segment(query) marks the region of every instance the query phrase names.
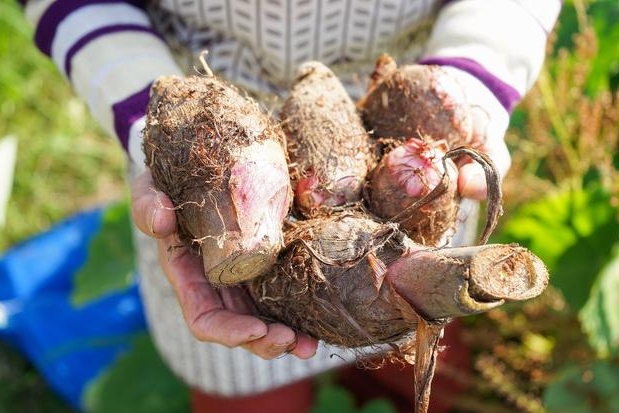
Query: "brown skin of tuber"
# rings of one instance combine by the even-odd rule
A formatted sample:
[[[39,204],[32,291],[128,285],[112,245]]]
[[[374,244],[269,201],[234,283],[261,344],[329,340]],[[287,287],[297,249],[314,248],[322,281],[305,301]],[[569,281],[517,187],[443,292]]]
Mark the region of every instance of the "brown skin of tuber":
[[[540,295],[548,284],[548,273],[542,262],[527,250],[515,245],[496,245],[456,248],[431,248],[443,246],[456,225],[459,199],[457,188],[466,186],[466,176],[458,177],[454,160],[465,155],[479,163],[485,175],[488,198],[486,225],[479,241],[484,245],[502,213],[499,174],[491,159],[478,151],[482,146],[472,134],[472,120],[461,87],[437,67],[412,65],[399,68],[386,54],[378,61],[368,93],[358,106],[362,112],[366,127],[379,144],[388,142],[378,166],[371,172],[363,194],[364,200],[373,217],[344,211],[307,215],[316,218],[299,222],[286,233],[286,247],[271,272],[253,281],[251,291],[259,309],[265,314],[292,326],[311,336],[335,345],[354,348],[386,344],[393,346],[404,359],[415,364],[415,413],[425,413],[428,407],[431,385],[444,326],[451,318],[487,311],[508,301],[517,301]],[[426,147],[437,147],[441,141],[445,144],[445,156],[427,153]],[[410,142],[420,137],[422,142]]]
[[[486,135],[488,124],[478,123],[479,113],[484,108],[471,106],[464,90],[464,86],[440,66],[426,65],[406,65],[399,67],[393,58],[387,54],[382,54],[376,61],[370,84],[365,96],[357,103],[367,129],[371,131],[373,136],[379,139],[385,138],[403,141],[412,138],[420,138],[445,142],[447,151],[463,146],[467,146],[492,155],[501,174],[506,174],[510,161],[509,154],[503,142],[488,140]],[[487,188],[481,168],[465,156],[454,160],[459,167],[458,190],[460,196],[481,201],[486,200]]]
[[[485,243],[502,212],[501,201],[500,174],[493,161],[480,150],[483,146],[479,136],[472,133],[472,120],[462,87],[438,66],[412,65],[398,66],[388,54],[382,54],[377,61],[368,92],[358,104],[367,128],[373,130],[373,136],[389,143],[385,154],[371,174],[366,189],[365,200],[370,210],[381,218],[396,222],[414,241],[431,246],[441,246],[446,244],[457,226],[458,208],[461,196],[473,195],[479,198],[480,183],[459,172],[474,170],[470,168],[462,168],[456,173],[453,166],[473,161],[477,162],[485,174],[485,195],[488,199],[486,226],[481,237],[481,243]],[[444,180],[439,185],[433,178],[442,166]],[[410,189],[420,185],[414,182],[426,183],[426,190]],[[469,188],[468,193],[462,193],[456,189]],[[446,153],[441,159],[439,147]]]
[[[330,69],[318,62],[306,62],[299,67],[296,78],[289,96],[285,101],[280,114],[283,129],[286,135],[288,152],[290,160],[292,184],[295,192],[294,204],[296,212],[305,217],[319,216],[321,208],[329,208],[360,201],[363,184],[368,172],[376,163],[373,146],[354,104],[340,81]]]
[[[398,224],[400,229],[414,241],[427,246],[444,246],[455,231],[459,206],[459,197],[457,191],[457,168],[451,159],[444,159],[445,153],[436,143],[420,139],[412,138],[392,149],[383,156],[378,165],[371,173],[365,187],[364,198],[370,211],[381,218]],[[446,182],[444,191],[434,199],[418,207],[414,205],[421,201],[436,188],[444,182]]]
[[[360,213],[343,213],[299,222],[286,231],[286,247],[272,270],[267,274],[252,281],[251,293],[262,312],[321,340],[344,347],[357,347],[396,342],[411,336],[420,316],[425,320],[441,320],[487,311],[508,301],[519,301],[539,295],[548,284],[548,273],[541,261],[527,250],[516,245],[492,245],[434,249],[413,242],[393,224],[381,224]]]
[[[384,137],[405,139],[420,136],[445,141],[449,149],[464,145],[479,146],[473,141],[472,124],[469,108],[461,102],[467,102],[462,87],[442,70],[439,66],[427,65],[406,65],[398,67],[390,56],[384,55],[377,60],[372,82],[367,93],[358,104],[366,127],[378,138]]]
[[[242,96],[236,88],[213,76],[183,78],[172,76],[158,78],[152,86],[143,144],[147,165],[151,171],[156,187],[168,195],[175,207],[181,241],[188,247],[199,247],[207,277],[215,285],[235,284],[254,277],[269,269],[282,245],[282,225],[289,208],[291,192],[282,130],[253,101]]]
[[[317,347],[317,341],[282,324],[274,323],[266,323],[256,315],[253,301],[243,286],[215,287],[205,277],[201,257],[188,251],[186,247],[179,245],[176,229],[176,215],[170,200],[165,194],[155,188],[150,171],[146,170],[132,182],[132,195],[131,210],[135,225],[144,234],[155,239],[158,246],[161,267],[176,296],[190,332],[196,339],[229,347],[241,347],[262,358],[269,359],[286,355],[307,359],[315,354]]]
[[[525,249],[516,245],[488,245],[469,247],[436,249],[414,243],[393,224],[380,224],[361,213],[344,212],[298,222],[286,231],[286,247],[270,272],[253,280],[250,286],[250,293],[265,318],[282,322],[310,336],[328,343],[349,348],[355,348],[388,344],[396,351],[395,355],[415,364],[415,413],[427,412],[440,341],[445,324],[454,317],[484,312],[510,301],[524,300],[541,294],[548,284],[548,272],[541,260]]]

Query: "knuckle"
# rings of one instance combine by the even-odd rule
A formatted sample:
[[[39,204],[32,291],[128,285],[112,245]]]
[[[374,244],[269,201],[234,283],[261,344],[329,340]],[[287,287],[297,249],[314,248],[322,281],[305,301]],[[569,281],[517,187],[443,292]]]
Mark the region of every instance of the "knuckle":
[[[225,340],[218,339],[215,328],[213,325],[214,316],[217,310],[213,310],[201,313],[191,319],[187,322],[188,328],[191,334],[198,340],[203,342],[216,343],[228,346]]]

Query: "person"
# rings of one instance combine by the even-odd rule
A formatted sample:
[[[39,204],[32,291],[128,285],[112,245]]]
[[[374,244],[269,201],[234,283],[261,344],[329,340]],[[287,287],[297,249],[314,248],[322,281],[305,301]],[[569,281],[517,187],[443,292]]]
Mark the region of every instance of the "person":
[[[142,294],[151,331],[158,350],[173,371],[193,388],[193,411],[233,409],[243,411],[300,412],[309,410],[312,398],[310,378],[319,373],[349,365],[354,361],[354,353],[327,346],[282,324],[264,322],[253,314],[242,289],[237,287],[215,289],[205,280],[199,258],[177,247],[175,215],[170,200],[154,188],[150,174],[144,167],[141,140],[150,85],[160,75],[195,73],[196,55],[207,49],[211,70],[260,98],[267,105],[276,105],[274,96],[283,97],[294,75],[296,66],[308,60],[320,60],[336,72],[355,99],[363,94],[376,57],[388,51],[400,63],[441,65],[461,86],[472,117],[472,132],[483,138],[483,147],[504,176],[510,166],[510,156],[503,139],[513,109],[534,83],[544,61],[546,41],[562,7],[560,0],[456,0],[387,0],[371,2],[364,0],[162,0],[147,2],[132,0],[33,0],[24,2],[26,15],[35,26],[35,44],[54,62],[108,133],[117,137],[128,156],[132,180],[132,212],[135,224]],[[486,192],[484,174],[475,163],[460,164],[458,187],[467,211],[473,211],[475,203],[466,200],[483,200]],[[364,376],[365,391],[375,383],[390,387],[398,373],[379,369]]]

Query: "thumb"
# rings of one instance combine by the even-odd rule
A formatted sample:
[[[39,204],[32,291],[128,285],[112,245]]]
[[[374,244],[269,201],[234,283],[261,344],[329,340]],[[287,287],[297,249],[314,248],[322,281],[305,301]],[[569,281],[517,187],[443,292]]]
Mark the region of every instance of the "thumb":
[[[131,187],[132,197],[131,209],[133,221],[140,230],[147,235],[157,238],[164,238],[173,234],[176,230],[176,218],[172,201],[162,192],[156,189],[149,169],[147,169],[134,180]]]
[[[468,159],[459,166],[458,185],[458,191],[462,197],[478,200],[484,200],[487,196],[487,187],[485,173],[481,165]],[[507,147],[502,139],[488,140],[480,149],[487,154],[492,161],[498,172],[501,182],[511,166],[511,158]]]

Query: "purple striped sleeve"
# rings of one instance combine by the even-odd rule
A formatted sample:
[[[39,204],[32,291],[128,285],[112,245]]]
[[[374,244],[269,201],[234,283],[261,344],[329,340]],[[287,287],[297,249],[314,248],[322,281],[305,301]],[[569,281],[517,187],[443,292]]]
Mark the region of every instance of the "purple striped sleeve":
[[[125,151],[128,151],[129,137],[131,127],[134,123],[136,121],[145,115],[149,99],[149,94],[151,83],[143,89],[112,106],[114,121],[114,129]]]
[[[52,3],[43,14],[36,28],[34,39],[37,46],[44,54],[50,56],[53,41],[60,23],[73,12],[83,7],[96,4],[125,4],[135,6],[140,8],[144,5],[144,1],[134,0],[121,1],[117,0],[83,0],[79,1],[71,0],[57,0]]]
[[[516,89],[503,81],[488,71],[478,63],[471,59],[460,57],[450,57],[430,56],[419,60],[419,64],[449,66],[459,69],[468,73],[480,80],[495,96],[508,113],[511,113],[516,105],[522,97]]]
[[[105,26],[88,33],[76,41],[73,45],[67,52],[64,59],[64,70],[67,77],[71,78],[72,60],[75,54],[90,42],[99,37],[113,33],[116,33],[126,31],[133,31],[146,32],[158,37],[162,37],[154,30],[152,28],[136,24],[117,24],[115,25]]]

